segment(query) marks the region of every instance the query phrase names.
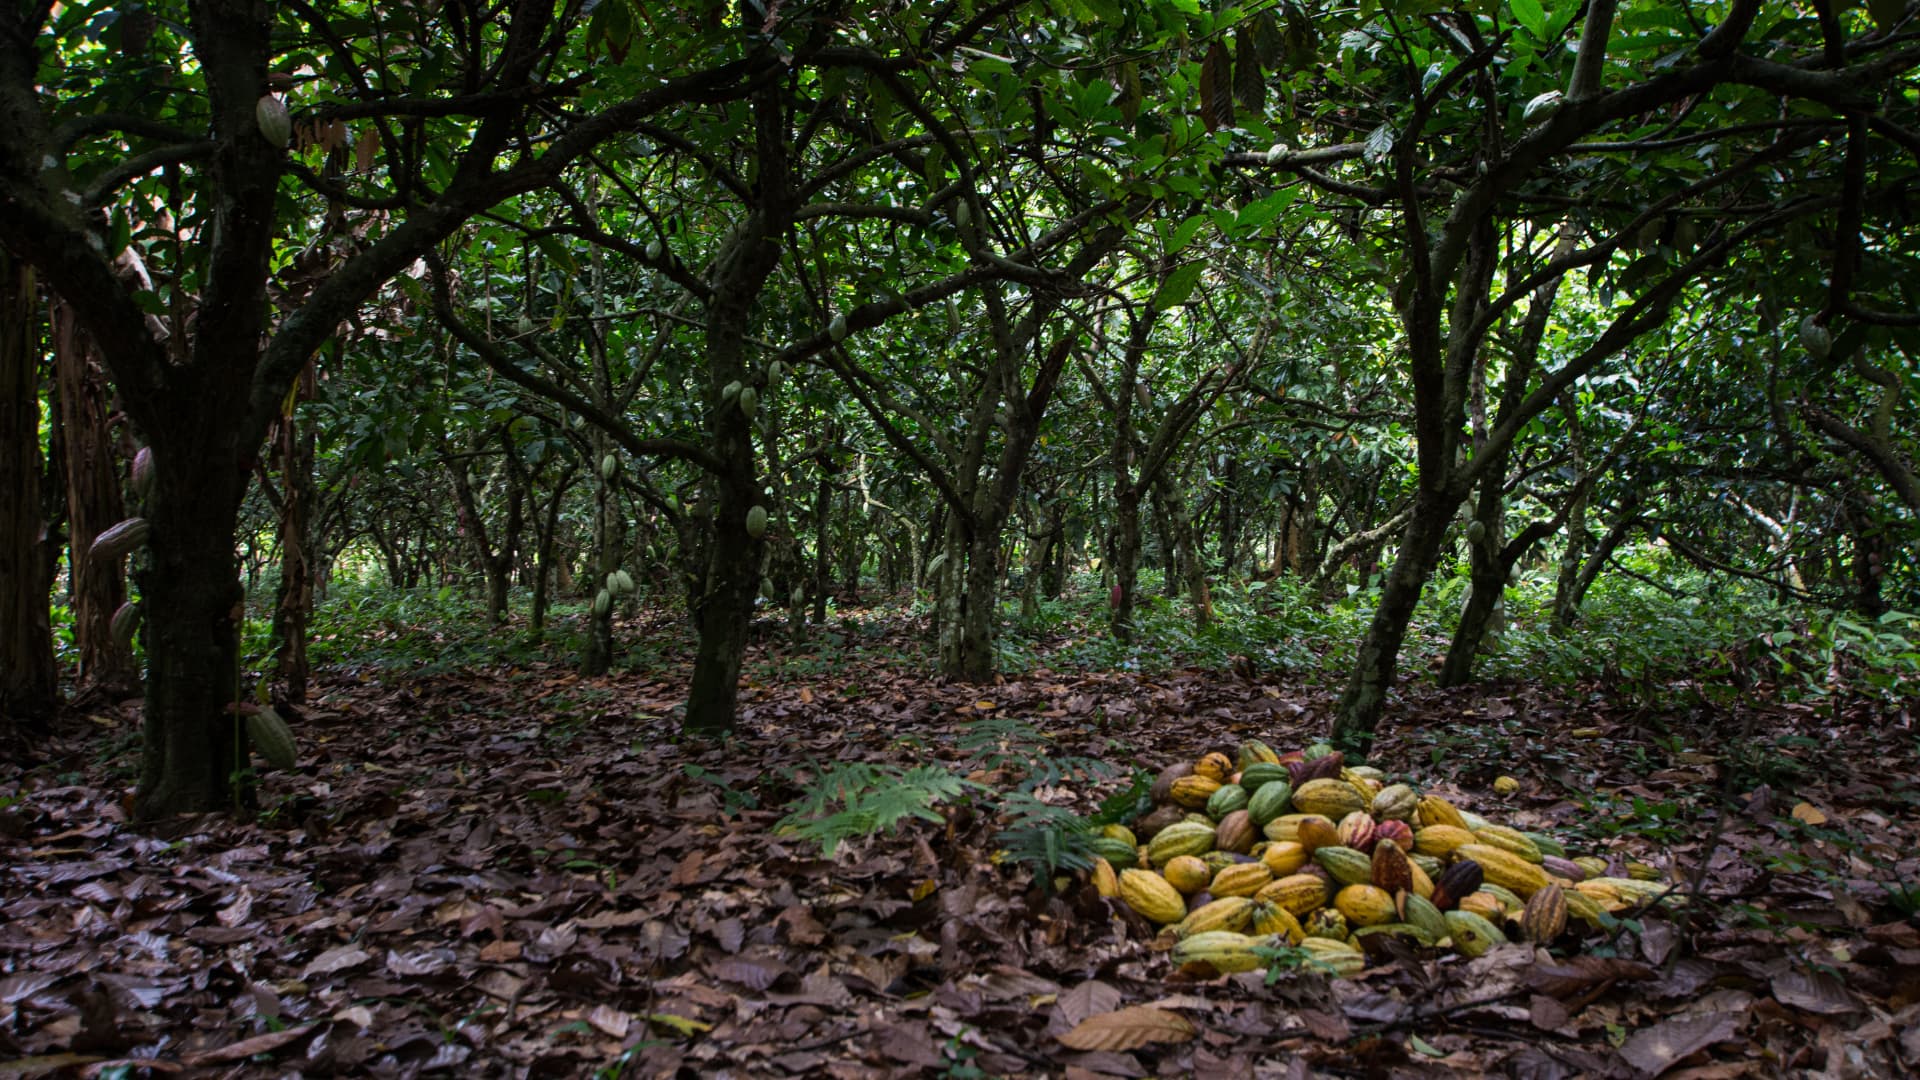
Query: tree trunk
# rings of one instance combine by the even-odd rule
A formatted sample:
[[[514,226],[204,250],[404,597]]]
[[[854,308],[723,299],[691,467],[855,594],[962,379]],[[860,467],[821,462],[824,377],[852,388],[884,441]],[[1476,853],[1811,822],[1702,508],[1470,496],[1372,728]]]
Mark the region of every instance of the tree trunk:
[[[536,529],[536,549],[533,591],[530,625],[537,634],[544,631],[550,599],[550,580],[555,559],[560,513],[565,495],[571,484],[576,467],[570,463],[558,476]]]
[[[276,672],[288,701],[305,702],[310,672],[307,651],[309,625],[314,601],[313,531],[311,527],[314,492],[315,437],[311,425],[299,424],[297,409],[281,416],[273,447],[281,473],[280,537],[281,571],[275,602],[271,636]],[[297,401],[312,400],[315,390],[315,368],[310,362],[297,381]]]
[[[1358,653],[1355,668],[1339,704],[1331,736],[1335,746],[1362,758],[1371,745],[1395,676],[1398,655],[1416,604],[1438,558],[1439,550],[1458,498],[1444,491],[1422,490],[1417,497],[1413,514],[1402,536],[1399,553],[1383,587],[1380,600]]]
[[[764,387],[765,375],[747,368],[745,350],[753,309],[780,257],[780,238],[789,221],[791,197],[786,122],[778,88],[756,90],[753,98],[758,200],[722,246],[709,275],[713,285],[706,312],[707,423],[710,449],[717,460],[716,501],[703,593],[695,607],[698,642],[684,722],[687,732],[721,735],[734,727],[739,681],[760,574],[762,542],[746,533],[747,514],[763,499],[755,461],[752,420],[721,391],[730,382]]]
[[[245,606],[233,540],[247,472],[231,446],[183,445],[169,438],[155,450],[155,484],[149,503],[150,536],[145,555],[135,552],[143,602],[148,661],[145,742],[135,815],[142,819],[244,806],[249,786],[238,775],[247,766],[246,743],[239,735],[239,637]],[[213,457],[224,449],[224,462]]]
[[[599,474],[599,464],[612,450],[611,444],[605,433],[595,429],[591,438],[593,467],[596,471],[595,508],[592,549],[588,557],[589,595],[592,600],[581,660],[581,674],[590,677],[604,676],[611,667],[613,605],[610,598],[603,611],[597,597],[605,588],[606,576],[617,567],[619,547],[614,517],[616,509],[611,480]]]
[[[1438,679],[1439,685],[1447,688],[1471,683],[1474,662],[1485,634],[1502,605],[1509,568],[1501,556],[1506,533],[1502,486],[1505,474],[1504,453],[1500,453],[1501,460],[1488,469],[1482,482],[1474,516],[1485,531],[1478,543],[1469,539],[1470,586],[1468,595]]]
[[[40,413],[37,291],[33,273],[0,250],[0,720],[43,731],[57,704],[58,688],[49,617],[48,539],[41,512]]]
[[[58,417],[63,443],[69,540],[70,599],[82,686],[94,686],[116,696],[132,692],[138,683],[131,648],[115,643],[110,628],[112,616],[126,598],[125,577],[119,564],[95,566],[86,554],[96,536],[128,516],[123,498],[110,423],[112,394],[97,351],[80,327],[72,309],[62,302],[53,305],[52,340],[58,389]]]
[[[1119,642],[1131,644],[1133,640],[1133,618],[1136,601],[1138,568],[1141,550],[1140,493],[1136,486],[1123,480],[1117,487],[1110,536],[1115,584],[1109,595],[1109,632]]]

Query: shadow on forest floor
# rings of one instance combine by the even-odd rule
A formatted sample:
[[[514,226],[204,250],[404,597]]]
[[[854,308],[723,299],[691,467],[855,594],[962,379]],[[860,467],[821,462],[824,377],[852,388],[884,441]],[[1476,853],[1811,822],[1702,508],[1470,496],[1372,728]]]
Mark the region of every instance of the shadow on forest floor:
[[[1574,849],[1646,860],[1685,882],[1706,862],[1700,896],[1547,955],[1513,944],[1476,959],[1396,947],[1349,981],[1300,971],[1183,982],[1140,922],[1078,880],[1050,896],[1024,864],[996,859],[999,798],[982,794],[823,857],[819,845],[777,835],[774,826],[817,768],[838,763],[939,764],[1005,789],[1022,773],[977,748],[983,718],[1000,718],[1013,750],[1152,768],[1257,737],[1285,750],[1318,738],[1330,712],[1329,688],[1194,669],[1153,675],[1033,671],[994,687],[944,686],[872,651],[793,652],[763,643],[750,666],[737,735],[724,743],[683,741],[674,722],[686,675],[669,649],[643,671],[583,680],[561,663],[422,673],[326,673],[292,721],[302,749],[299,769],[264,776],[259,820],[194,819],[139,832],[123,824],[137,708],[73,715],[32,765],[0,781],[0,1059],[0,1076],[90,1071],[90,1075],[829,1076],[1247,1076],[1504,1074],[1558,1076],[1909,1075],[1920,1063],[1920,813],[1920,734],[1906,713],[1865,704],[1655,708],[1613,700],[1605,686],[1490,685],[1444,692],[1418,681],[1403,686],[1372,764],[1492,817],[1561,836]],[[1192,1033],[1122,1035],[1106,1049],[1071,1050],[1058,1038],[1086,1017],[1144,1004],[1183,1018]],[[1087,812],[1123,783],[1068,780],[1036,793]],[[1493,795],[1496,775],[1518,777],[1519,794]]]

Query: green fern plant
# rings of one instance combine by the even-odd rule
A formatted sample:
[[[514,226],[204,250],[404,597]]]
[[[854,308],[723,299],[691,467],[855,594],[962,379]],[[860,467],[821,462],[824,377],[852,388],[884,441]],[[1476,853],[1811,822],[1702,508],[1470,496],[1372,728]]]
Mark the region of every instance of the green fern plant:
[[[820,843],[823,856],[833,856],[841,842],[892,830],[904,819],[913,818],[941,824],[945,819],[933,806],[988,789],[936,765],[920,765],[906,770],[863,763],[842,763],[827,768],[814,767],[814,776],[775,827],[779,834]]]

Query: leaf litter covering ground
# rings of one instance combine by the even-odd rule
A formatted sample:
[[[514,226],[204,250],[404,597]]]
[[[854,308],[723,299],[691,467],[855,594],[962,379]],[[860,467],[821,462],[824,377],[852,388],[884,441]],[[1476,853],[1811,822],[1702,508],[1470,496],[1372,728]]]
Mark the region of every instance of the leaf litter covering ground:
[[[969,764],[955,744],[980,715],[1022,717],[1054,736],[1056,752],[1162,764],[1254,736],[1286,748],[1318,737],[1330,709],[1325,690],[1196,670],[1155,677],[1038,672],[988,689],[943,685],[880,664],[846,661],[830,674],[773,680],[764,652],[750,669],[739,737],[725,746],[680,743],[670,717],[685,671],[581,680],[562,665],[438,675],[334,676],[296,716],[302,767],[266,778],[259,823],[197,818],[153,833],[127,829],[122,810],[133,707],[73,718],[38,760],[1,778],[0,887],[0,1063],[0,1075],[585,1076],[619,1062],[624,1076],[1529,1076],[1903,1076],[1920,1066],[1920,929],[1887,891],[1917,873],[1915,730],[1904,711],[1770,707],[1752,717],[1646,707],[1524,685],[1445,692],[1409,686],[1374,763],[1522,827],[1592,831],[1583,848],[1651,859],[1688,882],[1711,850],[1692,914],[1651,915],[1572,956],[1508,945],[1472,962],[1373,938],[1370,968],[1346,982],[1307,972],[1203,978],[1175,975],[1147,926],[1082,883],[1048,896],[1021,867],[996,865],[991,805],[844,847],[835,860],[771,830],[807,761]],[[1771,783],[1724,782],[1743,730],[1770,746]],[[1090,810],[1105,791],[1053,788],[1044,798]],[[1521,776],[1521,794],[1494,798],[1492,776]],[[1712,843],[1719,791],[1737,796]]]

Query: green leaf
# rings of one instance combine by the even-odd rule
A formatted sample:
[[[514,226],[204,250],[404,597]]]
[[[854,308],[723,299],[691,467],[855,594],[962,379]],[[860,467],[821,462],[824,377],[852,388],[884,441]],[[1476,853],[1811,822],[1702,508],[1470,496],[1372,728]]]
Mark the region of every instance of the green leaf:
[[[1546,15],[1538,0],[1511,0],[1510,7],[1514,16],[1529,32],[1536,40],[1544,42],[1547,38]]]
[[[1199,261],[1183,265],[1171,272],[1153,297],[1152,306],[1158,310],[1165,311],[1185,303],[1195,288],[1204,267]]]

